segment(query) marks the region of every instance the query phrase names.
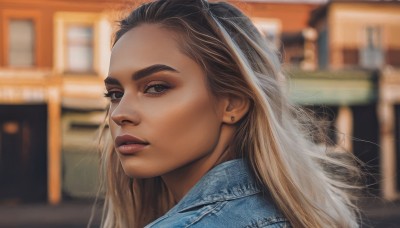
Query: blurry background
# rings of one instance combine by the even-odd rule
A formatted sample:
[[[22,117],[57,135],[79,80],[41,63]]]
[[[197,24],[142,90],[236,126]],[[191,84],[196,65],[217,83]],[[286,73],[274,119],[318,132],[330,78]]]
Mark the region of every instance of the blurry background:
[[[107,101],[103,96],[103,81],[107,74],[113,32],[119,19],[137,5],[139,1],[113,0],[0,0],[0,205],[18,205],[35,202],[55,205],[73,200],[92,199],[96,194],[98,182],[98,155],[96,149],[96,130],[104,119]],[[386,0],[376,1],[360,0],[246,0],[240,1],[227,1],[236,5],[248,15],[269,42],[282,52],[282,60],[286,73],[291,79],[289,89],[292,101],[316,112],[319,119],[333,121],[328,127],[327,135],[335,142],[334,147],[344,148],[367,164],[363,169],[369,173],[366,182],[369,186],[368,193],[392,201],[400,199],[400,9],[400,2]]]

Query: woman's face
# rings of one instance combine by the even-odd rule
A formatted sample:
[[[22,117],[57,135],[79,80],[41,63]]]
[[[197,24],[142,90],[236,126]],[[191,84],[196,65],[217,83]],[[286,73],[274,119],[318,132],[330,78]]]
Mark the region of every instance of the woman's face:
[[[162,28],[158,25],[143,24],[132,29],[122,36],[113,47],[108,78],[105,80],[106,88],[111,99],[109,124],[115,148],[125,172],[128,176],[143,178],[163,175],[176,170],[213,153],[218,143],[222,121],[223,109],[221,102],[212,95],[208,89],[205,74],[198,64],[180,51],[175,33]]]

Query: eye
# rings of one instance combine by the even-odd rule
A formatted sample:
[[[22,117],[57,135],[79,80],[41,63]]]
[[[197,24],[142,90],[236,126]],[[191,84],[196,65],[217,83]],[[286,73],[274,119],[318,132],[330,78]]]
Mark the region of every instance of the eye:
[[[144,91],[144,93],[152,95],[160,95],[164,93],[169,89],[170,89],[170,86],[163,84],[159,83],[155,83],[153,84],[147,85]]]
[[[118,102],[122,97],[123,96],[123,92],[115,91],[108,91],[104,96],[110,99],[110,101],[114,103],[114,102]]]

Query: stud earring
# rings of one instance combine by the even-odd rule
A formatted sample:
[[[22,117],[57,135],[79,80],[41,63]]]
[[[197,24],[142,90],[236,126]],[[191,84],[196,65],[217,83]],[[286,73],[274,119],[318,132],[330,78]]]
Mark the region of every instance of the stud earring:
[[[231,121],[234,122],[235,118],[234,116],[231,116]]]

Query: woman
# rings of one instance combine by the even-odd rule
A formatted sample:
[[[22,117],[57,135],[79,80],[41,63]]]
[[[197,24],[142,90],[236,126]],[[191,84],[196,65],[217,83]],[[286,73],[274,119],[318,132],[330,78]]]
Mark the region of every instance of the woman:
[[[203,0],[160,0],[142,5],[121,21],[112,51],[109,74],[105,81],[107,91],[106,96],[111,100],[108,117],[112,143],[105,147],[102,158],[106,176],[106,193],[102,227],[326,227],[357,227],[356,210],[352,205],[347,190],[352,187],[335,177],[335,168],[325,169],[333,166],[348,169],[353,168],[335,159],[314,143],[312,132],[306,127],[304,114],[290,105],[285,94],[279,59],[274,49],[269,46],[248,18],[228,3],[209,3]]]

